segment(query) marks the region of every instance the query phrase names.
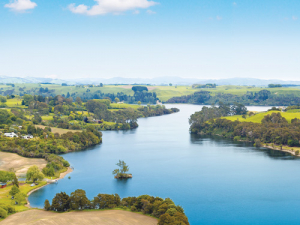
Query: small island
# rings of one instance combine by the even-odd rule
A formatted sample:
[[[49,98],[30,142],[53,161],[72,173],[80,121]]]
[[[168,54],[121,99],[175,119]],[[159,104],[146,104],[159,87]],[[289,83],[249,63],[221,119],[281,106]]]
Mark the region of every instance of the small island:
[[[129,171],[129,168],[124,161],[119,160],[119,161],[116,165],[120,167],[119,169],[116,169],[111,173],[116,176],[113,178],[119,179],[123,179],[132,178],[132,174],[125,173]]]

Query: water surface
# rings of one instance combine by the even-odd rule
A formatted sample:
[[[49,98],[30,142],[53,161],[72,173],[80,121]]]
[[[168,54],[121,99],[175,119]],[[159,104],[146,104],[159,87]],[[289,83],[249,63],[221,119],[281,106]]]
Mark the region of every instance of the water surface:
[[[64,191],[69,194],[76,189],[80,188],[86,190],[88,197],[91,198],[99,193],[117,193],[122,197],[146,194],[163,197],[169,197],[183,207],[192,225],[200,224],[207,225],[218,224],[222,225],[259,224],[267,225],[300,224],[300,219],[298,215],[300,204],[300,179],[297,175],[300,167],[300,161],[286,153],[264,149],[258,149],[246,144],[234,142],[218,138],[201,137],[189,133],[188,117],[193,113],[200,110],[202,106],[192,105],[174,105],[182,110],[175,114],[157,117],[139,119],[139,128],[131,131],[109,131],[103,132],[103,144],[82,152],[69,153],[62,156],[76,169],[70,175],[72,179],[64,179],[55,184],[49,185],[33,193],[29,198],[32,206],[37,207],[43,207],[44,199],[52,199],[57,192]],[[129,180],[116,180],[111,173],[119,159],[124,160],[130,167],[133,178]],[[254,111],[262,111],[268,109],[265,107],[248,107]],[[168,104],[168,108],[173,106]]]

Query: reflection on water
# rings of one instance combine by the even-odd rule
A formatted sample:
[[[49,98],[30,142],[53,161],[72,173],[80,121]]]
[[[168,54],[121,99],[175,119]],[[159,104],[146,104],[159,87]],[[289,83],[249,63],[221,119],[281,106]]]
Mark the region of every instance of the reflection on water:
[[[202,110],[200,105],[178,105],[180,112],[172,115],[139,119],[139,128],[131,131],[103,131],[103,144],[85,151],[65,154],[64,158],[69,161],[75,169],[71,175],[72,179],[61,179],[57,185],[49,185],[32,194],[29,198],[32,206],[43,207],[45,199],[51,200],[57,193],[63,191],[69,194],[78,188],[86,190],[87,196],[91,199],[99,193],[118,194],[123,197],[147,194],[164,198],[169,197],[173,199],[176,204],[180,204],[184,209],[192,225],[202,224],[243,225],[261,224],[265,225],[300,224],[298,213],[300,206],[300,181],[296,174],[300,167],[300,161],[287,153],[261,148],[254,148],[251,143],[236,142],[218,137],[209,137],[190,134],[188,120],[189,116],[196,111]],[[115,180],[112,173],[120,159],[126,161],[134,178],[127,180]],[[171,108],[175,105],[167,105]]]

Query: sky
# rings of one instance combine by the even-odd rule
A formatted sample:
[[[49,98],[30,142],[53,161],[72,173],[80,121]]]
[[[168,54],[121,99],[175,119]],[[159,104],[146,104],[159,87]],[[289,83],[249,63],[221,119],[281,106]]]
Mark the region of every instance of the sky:
[[[0,76],[23,77],[46,77],[66,79],[81,78],[109,78],[114,77],[147,78],[166,76],[176,76],[189,78],[210,79],[218,79],[238,77],[245,77],[267,79],[300,80],[300,0],[158,0],[10,0],[0,0]]]

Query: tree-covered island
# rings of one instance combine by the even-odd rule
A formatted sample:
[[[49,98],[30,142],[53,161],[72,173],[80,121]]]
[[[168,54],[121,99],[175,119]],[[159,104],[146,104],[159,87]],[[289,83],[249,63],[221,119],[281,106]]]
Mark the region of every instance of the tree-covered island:
[[[118,160],[120,161],[116,164],[119,168],[114,170],[112,173],[112,174],[115,175],[116,180],[117,179],[128,178],[132,178],[132,174],[128,174],[127,172],[129,171],[129,167],[124,161]]]

